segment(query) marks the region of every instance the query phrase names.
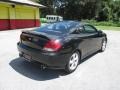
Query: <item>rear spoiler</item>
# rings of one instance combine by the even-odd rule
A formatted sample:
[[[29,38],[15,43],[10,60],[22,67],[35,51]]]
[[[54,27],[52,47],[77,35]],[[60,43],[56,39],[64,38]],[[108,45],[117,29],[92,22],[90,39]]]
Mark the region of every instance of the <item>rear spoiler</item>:
[[[48,35],[44,33],[40,32],[39,33],[34,31],[22,31],[22,34],[27,34],[37,36],[41,38],[44,38],[49,40],[51,38],[49,37],[48,36]]]

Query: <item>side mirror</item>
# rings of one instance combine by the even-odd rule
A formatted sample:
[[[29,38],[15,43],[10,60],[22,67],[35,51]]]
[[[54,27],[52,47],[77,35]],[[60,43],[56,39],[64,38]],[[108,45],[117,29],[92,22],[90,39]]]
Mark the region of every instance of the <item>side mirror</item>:
[[[77,29],[73,32],[71,33],[73,34],[79,34],[79,30]]]
[[[81,27],[77,27],[79,28],[74,28],[76,29],[71,32],[73,34],[78,34],[83,31],[83,28]]]
[[[80,27],[76,29],[77,33],[79,33],[83,31],[83,29],[84,28]]]
[[[103,32],[104,31],[99,30],[98,33],[99,36],[102,36]]]
[[[78,27],[73,33],[74,34],[79,34],[81,32]]]

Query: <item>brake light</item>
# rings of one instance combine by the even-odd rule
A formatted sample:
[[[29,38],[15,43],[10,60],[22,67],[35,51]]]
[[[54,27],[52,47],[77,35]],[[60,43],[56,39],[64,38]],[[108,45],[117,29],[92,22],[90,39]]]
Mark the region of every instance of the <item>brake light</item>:
[[[59,40],[51,40],[47,42],[44,47],[43,50],[48,51],[57,51],[61,48],[61,44]]]

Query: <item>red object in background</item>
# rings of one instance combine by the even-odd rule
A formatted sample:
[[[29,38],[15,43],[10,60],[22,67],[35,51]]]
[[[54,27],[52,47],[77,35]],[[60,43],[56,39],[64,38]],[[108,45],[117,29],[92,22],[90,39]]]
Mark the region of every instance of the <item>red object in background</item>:
[[[38,27],[40,26],[40,21],[39,20],[27,19],[17,19],[13,20],[15,19],[9,20],[11,19],[7,19],[1,20],[0,18],[0,30],[4,30],[15,29],[25,28]]]
[[[41,24],[39,19],[35,20],[36,23],[35,24],[36,27],[39,27]]]
[[[8,24],[10,24],[9,20],[5,19],[0,19],[0,31],[5,30],[11,29],[9,27],[11,26]]]
[[[16,20],[8,20],[10,21],[10,25],[9,28],[12,29],[16,29]]]
[[[15,24],[16,28],[24,28],[35,27],[35,21],[33,20],[28,19],[30,20],[18,19],[16,21],[15,19]]]

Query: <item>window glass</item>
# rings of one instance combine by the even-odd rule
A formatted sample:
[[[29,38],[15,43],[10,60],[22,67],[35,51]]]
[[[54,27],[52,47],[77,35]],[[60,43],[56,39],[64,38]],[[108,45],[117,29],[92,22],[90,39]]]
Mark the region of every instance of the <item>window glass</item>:
[[[96,29],[93,27],[89,25],[85,25],[84,28],[86,33],[91,33],[96,32]]]
[[[77,26],[73,28],[72,28],[70,32],[73,34],[79,34],[83,32],[84,30],[85,29],[81,26]]]
[[[65,33],[69,33],[70,30],[75,27],[77,23],[69,22],[59,22],[57,23],[51,24],[43,26],[36,30],[36,31],[40,32],[38,31],[43,32],[52,32]]]

